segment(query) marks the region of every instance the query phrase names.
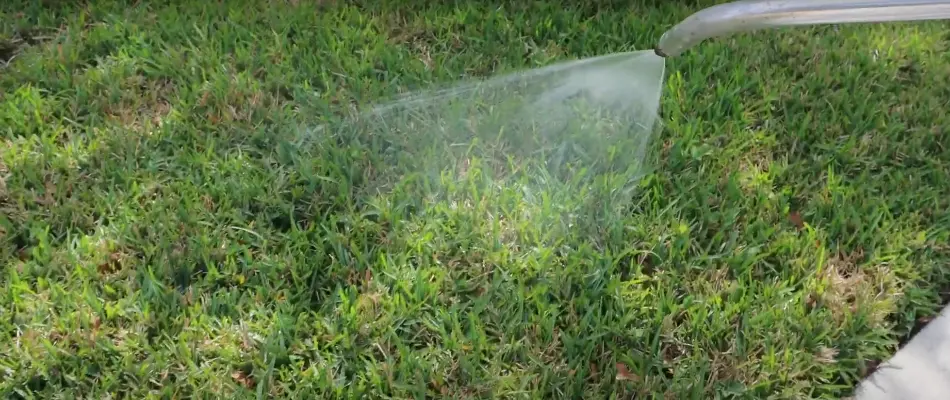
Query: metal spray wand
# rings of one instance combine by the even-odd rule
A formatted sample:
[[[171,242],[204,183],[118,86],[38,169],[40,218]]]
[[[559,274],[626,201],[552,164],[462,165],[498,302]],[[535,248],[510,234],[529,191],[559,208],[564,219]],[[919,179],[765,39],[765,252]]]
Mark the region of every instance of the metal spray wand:
[[[695,13],[664,33],[655,49],[656,54],[665,57],[677,56],[706,39],[761,29],[803,25],[930,20],[950,19],[950,0],[741,0],[714,6]]]

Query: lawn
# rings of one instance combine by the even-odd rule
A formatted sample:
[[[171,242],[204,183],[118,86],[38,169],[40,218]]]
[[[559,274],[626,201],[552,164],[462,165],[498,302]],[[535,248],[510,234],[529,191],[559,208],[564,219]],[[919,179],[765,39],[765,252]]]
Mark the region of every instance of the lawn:
[[[528,194],[509,188],[494,190],[471,180],[443,181],[439,197],[420,179],[393,180],[386,191],[369,192],[368,177],[386,166],[373,143],[343,140],[329,132],[353,107],[413,89],[588,56],[651,47],[664,30],[710,1],[552,1],[386,2],[354,1],[92,2],[86,5],[15,0],[0,4],[0,388],[3,398],[175,398],[194,397],[401,398],[786,398],[841,397],[936,313],[950,289],[950,25],[938,22],[780,30],[714,40],[668,62],[659,129],[649,148],[650,168],[637,182],[624,214],[579,217],[568,229],[555,230],[559,209],[590,202],[583,192],[530,203]]]

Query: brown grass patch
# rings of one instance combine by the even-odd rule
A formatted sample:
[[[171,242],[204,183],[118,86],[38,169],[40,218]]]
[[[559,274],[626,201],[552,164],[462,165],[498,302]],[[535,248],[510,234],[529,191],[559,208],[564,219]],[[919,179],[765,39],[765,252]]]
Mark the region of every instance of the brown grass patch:
[[[886,316],[893,310],[895,299],[898,295],[889,270],[886,265],[864,266],[860,265],[864,258],[864,251],[860,249],[848,254],[837,254],[829,259],[822,273],[824,286],[818,297],[822,305],[829,310],[837,323],[842,323],[851,316],[862,312],[866,312],[871,323],[876,325],[884,323]]]
[[[148,80],[142,76],[136,75],[128,78],[120,85],[128,92],[119,101],[106,104],[104,111],[108,119],[130,130],[141,131],[150,125],[157,127],[162,125],[162,121],[171,111],[169,100],[175,91],[175,85],[168,79]]]

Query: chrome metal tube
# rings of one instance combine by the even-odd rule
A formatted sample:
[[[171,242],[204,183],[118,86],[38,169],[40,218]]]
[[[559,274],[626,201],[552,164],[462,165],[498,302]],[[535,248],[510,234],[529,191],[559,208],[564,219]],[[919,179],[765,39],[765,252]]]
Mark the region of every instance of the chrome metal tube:
[[[950,19],[950,0],[742,0],[714,6],[697,12],[676,25],[662,36],[656,49],[657,54],[665,57],[679,55],[691,47],[709,38],[766,28],[805,25],[849,23],[905,21]]]

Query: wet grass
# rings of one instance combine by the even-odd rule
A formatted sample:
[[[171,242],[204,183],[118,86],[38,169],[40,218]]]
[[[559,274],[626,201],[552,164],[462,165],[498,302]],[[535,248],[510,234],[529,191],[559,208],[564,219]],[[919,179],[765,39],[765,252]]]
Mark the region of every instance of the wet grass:
[[[945,112],[950,93],[950,29],[943,23],[829,27],[768,32],[713,41],[669,63],[661,131],[652,146],[652,171],[640,180],[629,210],[622,218],[597,219],[553,239],[540,222],[584,197],[526,204],[524,192],[485,190],[469,181],[447,182],[441,199],[422,198],[419,182],[408,182],[383,195],[367,196],[359,190],[375,166],[372,149],[325,136],[305,152],[291,146],[306,127],[335,122],[349,107],[415,88],[567,59],[650,47],[663,30],[699,7],[691,2],[595,2],[581,8],[557,2],[461,2],[440,5],[289,1],[159,5],[106,2],[82,5],[13,1],[0,8],[0,263],[0,394],[12,398],[291,396],[310,398],[539,397],[793,398],[846,396],[856,381],[895,350],[919,322],[935,315],[950,284],[950,122]]]

